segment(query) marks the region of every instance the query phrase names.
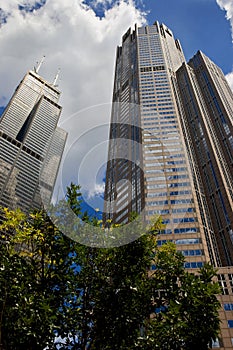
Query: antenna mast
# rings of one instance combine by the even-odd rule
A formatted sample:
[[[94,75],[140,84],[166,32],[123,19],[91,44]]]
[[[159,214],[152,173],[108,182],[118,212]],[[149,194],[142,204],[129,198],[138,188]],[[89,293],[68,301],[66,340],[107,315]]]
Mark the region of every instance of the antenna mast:
[[[55,77],[52,85],[55,86],[57,86],[57,83],[61,69],[59,67],[57,73]]]
[[[44,55],[39,63],[37,61],[37,67],[34,67],[34,69],[35,73],[39,74],[38,73],[45,59],[45,55]]]

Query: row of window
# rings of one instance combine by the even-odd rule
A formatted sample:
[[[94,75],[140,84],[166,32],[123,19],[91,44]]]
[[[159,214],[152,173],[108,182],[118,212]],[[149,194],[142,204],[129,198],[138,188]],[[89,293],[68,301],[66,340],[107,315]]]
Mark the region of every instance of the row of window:
[[[196,244],[201,243],[201,239],[199,238],[183,238],[185,239],[169,240],[159,240],[157,241],[157,245],[160,246],[168,242],[172,242],[176,244],[177,245],[181,245]]]
[[[156,111],[155,113],[156,115],[159,114],[160,118],[161,119],[165,119],[165,114],[166,116],[168,115],[172,115],[172,116],[174,115],[174,111],[169,111],[169,110],[164,112],[160,110],[162,109],[160,107],[159,113],[156,108],[151,108],[145,107],[145,109],[143,105],[142,110],[143,108],[142,114],[143,112],[143,116],[146,115],[154,115],[154,111],[153,113],[152,110]],[[149,110],[149,113],[145,113],[145,111],[148,112]],[[162,115],[164,117],[162,118],[161,117]],[[168,119],[167,117],[166,119]]]
[[[175,154],[163,155],[158,155],[149,157],[145,157],[145,160],[161,159],[165,158],[164,159],[170,158],[174,159],[172,158],[180,158],[184,157],[184,155],[180,153],[179,154]]]
[[[184,265],[185,268],[199,268],[203,267],[204,263],[202,262],[185,262]],[[156,270],[156,265],[152,264],[154,265],[151,265],[151,270]]]
[[[148,194],[147,192],[147,197],[166,197],[168,196],[168,192],[149,192]],[[174,191],[170,193],[171,196],[188,195],[192,193],[190,190],[185,190],[187,191]]]
[[[202,262],[186,262],[185,261],[184,266],[186,269],[191,268],[199,268],[203,267],[204,263]]]
[[[188,213],[195,212],[195,209],[193,208],[176,208],[171,210],[167,209],[159,209],[149,210],[147,211],[147,215],[151,215],[158,214],[163,215],[172,213],[175,214],[184,213]],[[179,222],[193,222],[197,220],[187,221],[179,221],[182,219],[180,218],[178,219],[174,219],[173,221],[175,223]],[[153,206],[157,206],[152,202],[150,203],[148,203],[148,205]],[[183,218],[182,220],[188,219],[192,219],[190,218]],[[178,220],[176,221],[174,221],[174,220]]]
[[[197,250],[183,250],[181,251],[184,256],[200,256],[204,255],[204,251],[200,249],[195,249]]]
[[[161,125],[168,124],[168,125],[172,124],[176,124],[177,122],[174,118],[174,117],[170,118],[158,118],[160,119],[151,118],[151,120],[152,121],[148,122],[149,121],[143,122],[143,126],[148,125]],[[161,120],[163,119],[172,119],[170,120]]]
[[[197,218],[192,217],[190,218],[175,218],[173,219],[173,223],[183,223],[196,222],[197,220]]]
[[[180,234],[195,233],[199,232],[199,229],[195,227],[192,227],[188,228],[178,228],[174,230],[175,235],[176,234]],[[172,234],[172,230],[170,229],[166,229],[159,231],[159,234]]]
[[[170,119],[174,120],[176,119],[175,115],[163,116],[162,118],[159,113],[155,112],[154,113],[150,113],[146,114],[144,112],[143,116],[145,116],[149,115],[150,117],[144,117],[143,120],[145,121],[149,120],[153,121],[158,120],[165,120]],[[151,136],[152,134],[153,136],[153,133],[149,133],[147,136]],[[151,117],[152,115],[154,117]],[[145,137],[146,135],[144,134]]]
[[[185,164],[185,161],[184,160],[180,160],[178,161],[170,161],[162,163],[165,165],[176,165]],[[161,166],[161,164],[159,163],[147,163],[146,162],[145,167],[149,167],[152,166],[150,167],[154,166],[152,167],[157,166]],[[163,168],[162,169],[163,171]],[[167,172],[167,169],[166,170]]]
[[[168,176],[164,176],[169,174],[163,173],[162,171],[158,173],[161,175],[163,174],[163,176],[158,176],[158,175],[154,177],[146,177],[146,181],[150,181],[154,182],[156,181],[168,179],[166,180],[172,180],[187,179],[188,177],[188,175],[186,174],[178,175]],[[175,187],[177,186],[173,186],[171,187]]]
[[[153,189],[162,188],[171,187],[169,188],[176,187],[186,187],[190,186],[190,182],[185,182],[183,183],[174,183],[168,184],[164,183],[158,184],[146,185],[147,189]],[[177,195],[177,191],[173,191],[175,192],[170,192],[170,195]],[[163,178],[162,179],[163,181]]]

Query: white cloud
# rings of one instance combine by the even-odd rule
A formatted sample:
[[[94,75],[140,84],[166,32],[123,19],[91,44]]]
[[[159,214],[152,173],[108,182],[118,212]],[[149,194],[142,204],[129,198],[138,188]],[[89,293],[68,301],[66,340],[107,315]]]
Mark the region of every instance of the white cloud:
[[[220,8],[226,12],[226,14],[225,16],[227,20],[229,20],[231,26],[232,44],[233,42],[233,1],[231,0],[216,0],[217,4],[221,7]],[[226,78],[233,92],[233,68],[231,73],[230,71],[226,76]]]
[[[6,12],[10,13],[6,24],[0,29],[0,49],[3,54],[0,70],[0,79],[6,83],[0,87],[0,105],[4,104],[6,100],[10,97],[15,86],[25,72],[30,68],[45,54],[46,60],[40,73],[52,82],[58,67],[61,67],[61,75],[60,88],[62,92],[63,119],[81,109],[99,103],[111,101],[112,76],[113,77],[116,47],[120,42],[121,36],[128,28],[136,22],[140,24],[145,21],[142,14],[135,8],[132,1],[121,1],[108,10],[102,19],[96,16],[94,11],[80,0],[48,0],[46,4],[38,10],[24,14],[18,10],[19,1],[15,0],[8,2],[0,0],[0,6]],[[30,0],[31,5],[36,1]]]
[[[29,11],[33,11],[33,9],[37,9],[44,5],[44,2],[45,4],[46,0],[28,0],[22,1],[14,0],[8,1],[0,0],[0,8],[4,14],[5,13],[8,16],[12,14],[13,11],[18,11],[19,9]]]
[[[219,5],[221,9],[226,11],[226,16],[227,20],[229,20],[231,25],[232,33],[232,42],[233,40],[233,1],[231,0],[216,0],[217,4]]]
[[[99,196],[104,194],[105,184],[104,182],[100,184],[95,183],[94,188],[88,190],[88,198],[92,198],[96,196]]]
[[[93,6],[103,5],[101,6],[110,6],[113,2],[113,0],[93,0],[90,2],[94,5]]]
[[[226,78],[233,92],[233,72],[230,73],[229,72],[226,76]]]
[[[31,69],[44,54],[46,58],[39,73],[52,83],[59,66],[61,69],[59,87],[62,93],[60,102],[63,107],[61,125],[69,131],[69,146],[85,132],[95,126],[109,121],[110,113],[110,107],[107,114],[89,112],[89,107],[111,102],[116,47],[121,43],[121,37],[128,29],[136,23],[140,25],[146,22],[143,13],[136,9],[133,0],[95,0],[96,4],[102,2],[105,10],[104,17],[100,18],[96,15],[92,7],[85,4],[83,0],[41,0],[39,9],[34,5],[39,2],[35,0],[0,0],[0,7],[2,11],[0,18],[6,18],[6,23],[3,22],[0,28],[0,50],[1,54],[0,77],[0,106],[6,105],[15,88],[27,70]],[[89,143],[84,137],[79,143],[79,147],[84,148],[88,152]],[[103,186],[97,187],[92,183],[89,187],[97,191],[102,191]],[[102,137],[102,141],[108,139],[108,133],[105,128],[106,135]],[[26,6],[24,11],[19,10],[19,5]],[[90,171],[86,176],[85,182],[88,183]],[[85,109],[81,114],[76,112]]]

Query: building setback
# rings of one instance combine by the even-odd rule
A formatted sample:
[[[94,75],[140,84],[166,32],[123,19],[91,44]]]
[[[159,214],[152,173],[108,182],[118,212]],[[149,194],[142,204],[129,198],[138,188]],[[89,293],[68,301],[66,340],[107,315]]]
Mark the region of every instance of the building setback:
[[[0,120],[0,205],[5,207],[22,209],[24,212],[28,212],[31,208],[40,208],[42,203],[41,196],[43,192],[43,200],[49,200],[52,194],[60,162],[66,141],[67,133],[62,129],[57,126],[61,111],[61,107],[58,103],[60,92],[54,85],[49,83],[40,76],[34,71],[29,71],[17,87]]]
[[[178,248],[186,257],[185,268],[192,270],[200,267],[208,260],[216,267],[222,267],[218,276],[220,286],[228,292],[223,291],[224,296],[233,307],[233,291],[222,286],[233,284],[233,268],[229,267],[233,265],[233,168],[233,129],[232,125],[233,105],[233,95],[221,70],[202,53],[198,52],[187,64],[179,41],[174,38],[172,31],[163,24],[156,22],[151,26],[129,29],[122,39],[122,46],[117,48],[108,159],[106,177],[104,219],[111,219],[117,223],[128,223],[131,211],[142,215],[145,222],[149,222],[152,215],[161,215],[166,226],[159,234],[158,245],[171,241],[175,242]],[[222,327],[223,343],[219,342],[219,348],[226,349],[232,348],[233,334],[229,317],[233,320],[233,315],[224,311]],[[219,296],[225,308],[226,300]]]

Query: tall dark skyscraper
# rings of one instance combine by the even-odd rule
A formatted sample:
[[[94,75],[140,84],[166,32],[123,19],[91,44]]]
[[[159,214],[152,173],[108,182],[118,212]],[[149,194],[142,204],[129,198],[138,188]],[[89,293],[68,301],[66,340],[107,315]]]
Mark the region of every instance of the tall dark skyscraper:
[[[183,108],[183,126],[186,134],[185,141],[193,163],[199,170],[203,187],[204,194],[207,202],[212,224],[217,241],[222,264],[225,265],[233,265],[233,153],[233,125],[232,121],[233,111],[233,95],[221,70],[207,57],[203,53],[199,52],[190,60],[189,64],[183,64],[177,73],[177,80]]]
[[[66,141],[67,133],[62,129],[57,126],[61,111],[61,107],[58,103],[60,93],[56,86],[47,82],[34,71],[29,71],[17,87],[0,120],[0,205],[12,208],[20,208],[26,212],[31,208],[39,208],[41,205],[41,191],[43,191],[43,197],[47,200],[51,197],[54,186],[59,165]]]
[[[220,342],[215,346],[224,349],[232,348],[233,340],[233,317],[226,313],[227,305],[233,305],[233,259],[233,95],[220,68],[200,51],[186,64],[180,42],[174,38],[172,31],[163,24],[156,22],[151,26],[129,29],[122,39],[122,46],[117,47],[114,87],[105,193],[105,219],[111,218],[115,223],[128,223],[130,212],[135,211],[141,214],[145,222],[149,222],[151,216],[155,214],[161,215],[166,226],[159,234],[158,245],[171,241],[175,242],[177,247],[186,257],[185,268],[190,269],[201,267],[208,260],[215,266],[220,267],[218,278],[224,296],[219,296],[225,311],[220,315],[223,320],[222,329],[224,344]]]

